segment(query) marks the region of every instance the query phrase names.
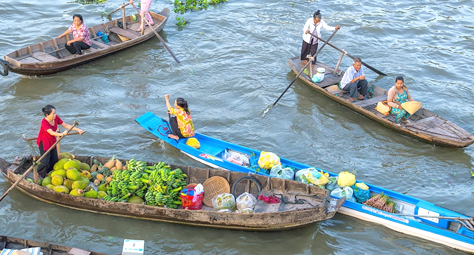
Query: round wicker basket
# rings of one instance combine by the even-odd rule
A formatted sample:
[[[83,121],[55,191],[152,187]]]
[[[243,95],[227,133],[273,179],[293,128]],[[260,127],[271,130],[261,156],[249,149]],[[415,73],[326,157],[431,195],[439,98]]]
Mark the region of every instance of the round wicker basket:
[[[230,193],[230,186],[226,179],[222,177],[218,176],[213,176],[206,180],[203,184],[204,190],[204,194],[203,203],[207,206],[212,207],[212,198],[217,195],[225,193]]]

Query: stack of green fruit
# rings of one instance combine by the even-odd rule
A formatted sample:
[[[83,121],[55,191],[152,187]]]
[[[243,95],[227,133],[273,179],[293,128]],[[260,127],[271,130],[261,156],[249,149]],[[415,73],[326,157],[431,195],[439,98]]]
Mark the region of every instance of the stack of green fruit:
[[[91,166],[76,159],[75,160],[73,155],[69,153],[61,153],[60,155],[61,159],[53,166],[53,170],[42,180],[41,185],[51,190],[61,193],[69,194],[75,196],[83,196],[93,198],[98,198],[98,193],[89,186],[91,175],[89,171]]]
[[[162,162],[148,167],[146,162],[131,159],[127,164],[125,170],[118,170],[114,171],[112,180],[109,184],[107,190],[107,196],[103,198],[108,201],[118,202],[123,201],[140,204],[145,203],[144,198],[147,205],[158,206],[165,206],[169,208],[177,208],[178,204],[181,204],[179,193],[186,185],[185,179],[186,177],[179,168],[172,171],[169,166]]]

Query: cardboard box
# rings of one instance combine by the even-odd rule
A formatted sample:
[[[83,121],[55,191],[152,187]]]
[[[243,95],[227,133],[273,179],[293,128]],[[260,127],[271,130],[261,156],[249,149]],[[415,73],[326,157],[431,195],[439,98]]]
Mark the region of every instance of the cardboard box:
[[[143,255],[144,253],[144,240],[133,240],[125,239],[124,242],[123,248],[122,255]]]

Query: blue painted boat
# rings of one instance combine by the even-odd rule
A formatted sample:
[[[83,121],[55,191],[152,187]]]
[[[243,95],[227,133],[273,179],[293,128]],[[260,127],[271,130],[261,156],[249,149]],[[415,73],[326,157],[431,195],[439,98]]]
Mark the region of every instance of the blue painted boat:
[[[368,184],[372,196],[382,192],[395,202],[395,213],[390,213],[359,203],[347,200],[338,212],[364,220],[380,224],[397,231],[422,238],[461,250],[474,253],[474,221],[472,217],[443,208],[431,203],[373,185]],[[260,155],[260,151],[255,150],[209,137],[198,133],[194,136],[200,143],[200,148],[196,149],[185,144],[187,139],[174,140],[167,137],[171,129],[167,121],[148,112],[136,119],[137,123],[159,138],[168,143],[192,158],[204,164],[214,168],[221,168],[233,171],[255,173],[254,169],[227,161],[223,157],[226,152],[233,151],[250,155]],[[298,169],[311,168],[309,166],[283,158],[279,158],[282,164]],[[338,176],[334,173],[325,171],[331,176]],[[268,175],[259,171],[257,174]]]

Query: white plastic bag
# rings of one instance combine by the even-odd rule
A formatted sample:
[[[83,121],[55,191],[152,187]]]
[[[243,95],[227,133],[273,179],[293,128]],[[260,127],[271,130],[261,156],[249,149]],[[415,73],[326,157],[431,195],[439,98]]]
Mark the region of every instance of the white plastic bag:
[[[220,211],[224,209],[229,209],[230,211],[234,211],[235,209],[236,204],[235,202],[235,198],[232,194],[228,193],[222,193],[224,194],[220,194],[213,197],[212,202],[213,206],[216,211]]]
[[[302,169],[295,173],[295,180],[303,183],[316,185],[317,186],[322,187],[328,183],[329,174],[328,173],[324,173],[314,168],[309,168],[305,169]]]
[[[348,200],[353,201],[353,191],[351,187],[346,187],[342,188],[338,188],[334,189],[331,193],[331,197],[332,196],[340,198],[345,196],[347,201]]]
[[[248,209],[253,209],[255,206],[257,202],[257,200],[253,195],[246,192],[244,193],[243,193],[236,199],[237,209],[240,210],[250,208]]]
[[[291,180],[294,180],[294,170],[288,167],[286,168],[282,168],[281,165],[277,165],[273,167],[272,167],[270,172],[270,176],[273,177]]]
[[[226,161],[234,163],[241,166],[249,167],[250,165],[250,156],[246,154],[231,150],[226,150],[223,156],[223,157]]]
[[[333,177],[329,177],[329,180],[326,186],[326,189],[330,191],[332,191],[337,188],[338,188],[337,179],[339,178],[336,176],[331,176]]]

